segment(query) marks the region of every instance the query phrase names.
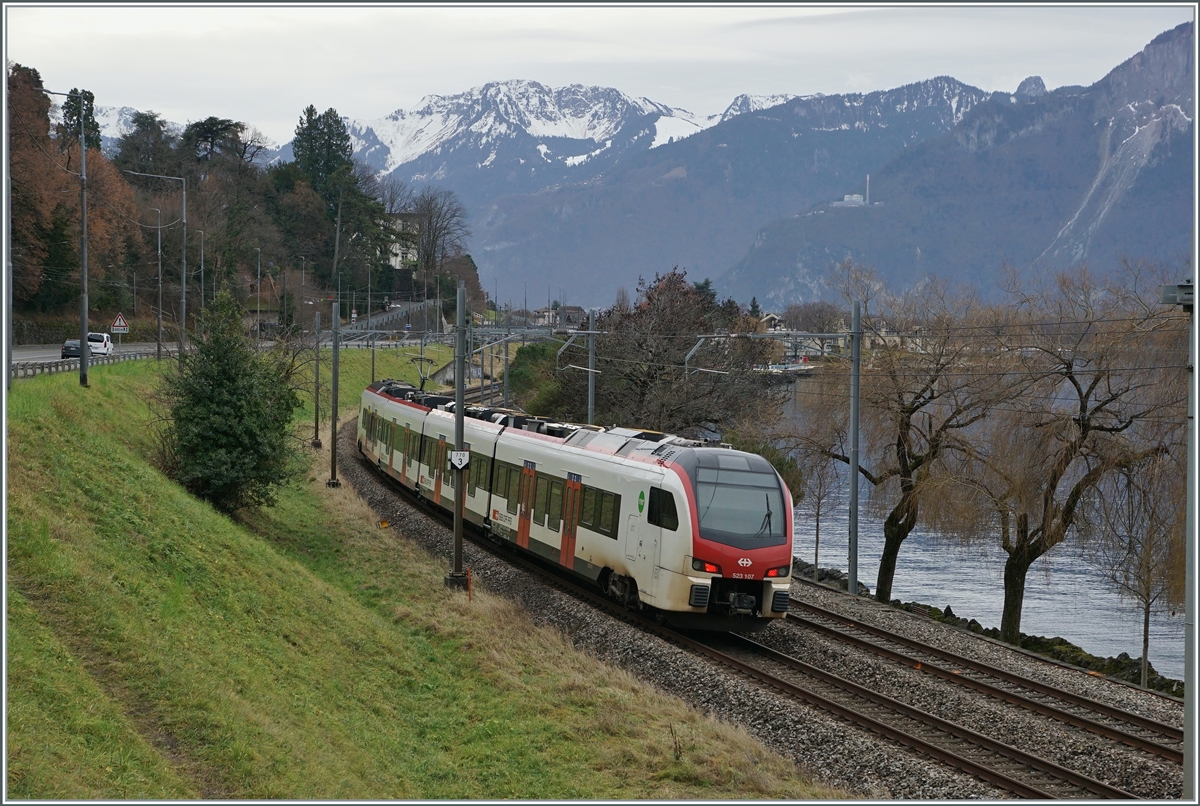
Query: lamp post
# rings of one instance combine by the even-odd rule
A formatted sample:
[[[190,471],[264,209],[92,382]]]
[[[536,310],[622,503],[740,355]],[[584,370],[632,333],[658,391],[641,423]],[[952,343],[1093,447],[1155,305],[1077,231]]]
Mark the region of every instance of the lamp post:
[[[79,384],[84,387],[88,387],[88,368],[90,349],[87,339],[88,333],[88,268],[87,211],[86,134],[85,129],[86,111],[84,107],[85,101],[82,92],[70,93],[62,93],[41,89],[47,94],[78,98],[80,103],[79,114],[81,157],[80,179],[81,183],[81,228],[80,232],[81,252],[80,342],[80,369]],[[12,297],[10,292],[8,297],[10,301]],[[11,323],[11,310],[9,319]]]
[[[260,345],[261,339],[261,248],[255,247],[256,254],[257,274],[256,292],[257,300],[256,327],[256,343]]]
[[[205,231],[198,231],[200,235],[201,239],[200,268],[200,308],[204,309],[205,289],[204,273],[205,237]]]
[[[127,174],[178,181],[182,182],[182,216],[181,273],[181,299],[179,345],[180,357],[182,357],[186,344],[186,292],[187,282],[186,259],[186,178],[170,176],[149,174],[126,170]]]
[[[162,331],[162,263],[161,234],[161,209],[157,208],[150,208],[156,212],[158,223],[156,227],[157,235],[157,246],[158,268],[157,281],[158,285],[157,308],[157,329],[156,360],[161,360],[163,336]]]

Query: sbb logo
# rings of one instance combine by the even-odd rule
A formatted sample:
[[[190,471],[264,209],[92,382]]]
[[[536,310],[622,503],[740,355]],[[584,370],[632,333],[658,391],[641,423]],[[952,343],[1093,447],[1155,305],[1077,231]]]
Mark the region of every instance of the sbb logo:
[[[743,567],[747,567],[751,565],[752,561],[748,558],[744,557],[738,560],[738,564]]]

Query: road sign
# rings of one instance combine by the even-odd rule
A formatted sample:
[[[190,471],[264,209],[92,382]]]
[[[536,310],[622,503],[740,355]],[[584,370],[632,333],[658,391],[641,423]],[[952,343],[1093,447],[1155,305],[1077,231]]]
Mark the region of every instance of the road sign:
[[[451,451],[451,462],[454,467],[460,470],[465,469],[469,463],[470,453],[469,451]]]
[[[124,334],[129,332],[129,327],[122,313],[119,312],[117,315],[110,328],[110,332],[114,334]]]

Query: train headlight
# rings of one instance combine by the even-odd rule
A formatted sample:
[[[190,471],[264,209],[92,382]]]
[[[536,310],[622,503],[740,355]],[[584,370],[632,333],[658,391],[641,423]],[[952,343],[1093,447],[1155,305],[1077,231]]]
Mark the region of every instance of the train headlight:
[[[696,571],[714,574],[721,574],[721,570],[719,565],[697,558],[692,558],[692,568]]]
[[[770,569],[766,572],[765,577],[770,578],[781,578],[789,576],[791,565],[786,565],[784,566]]]

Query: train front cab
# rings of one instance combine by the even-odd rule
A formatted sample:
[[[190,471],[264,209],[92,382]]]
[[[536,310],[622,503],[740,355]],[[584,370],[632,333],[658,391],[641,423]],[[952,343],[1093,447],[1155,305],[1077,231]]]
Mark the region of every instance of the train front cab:
[[[676,625],[712,628],[757,629],[786,614],[790,592],[792,540],[791,497],[781,478],[766,460],[755,455],[723,449],[695,449],[682,452],[667,466],[675,472],[665,476],[662,494],[651,493],[647,523],[660,534],[661,558],[657,571],[654,600],[664,603],[687,603],[671,619]]]

